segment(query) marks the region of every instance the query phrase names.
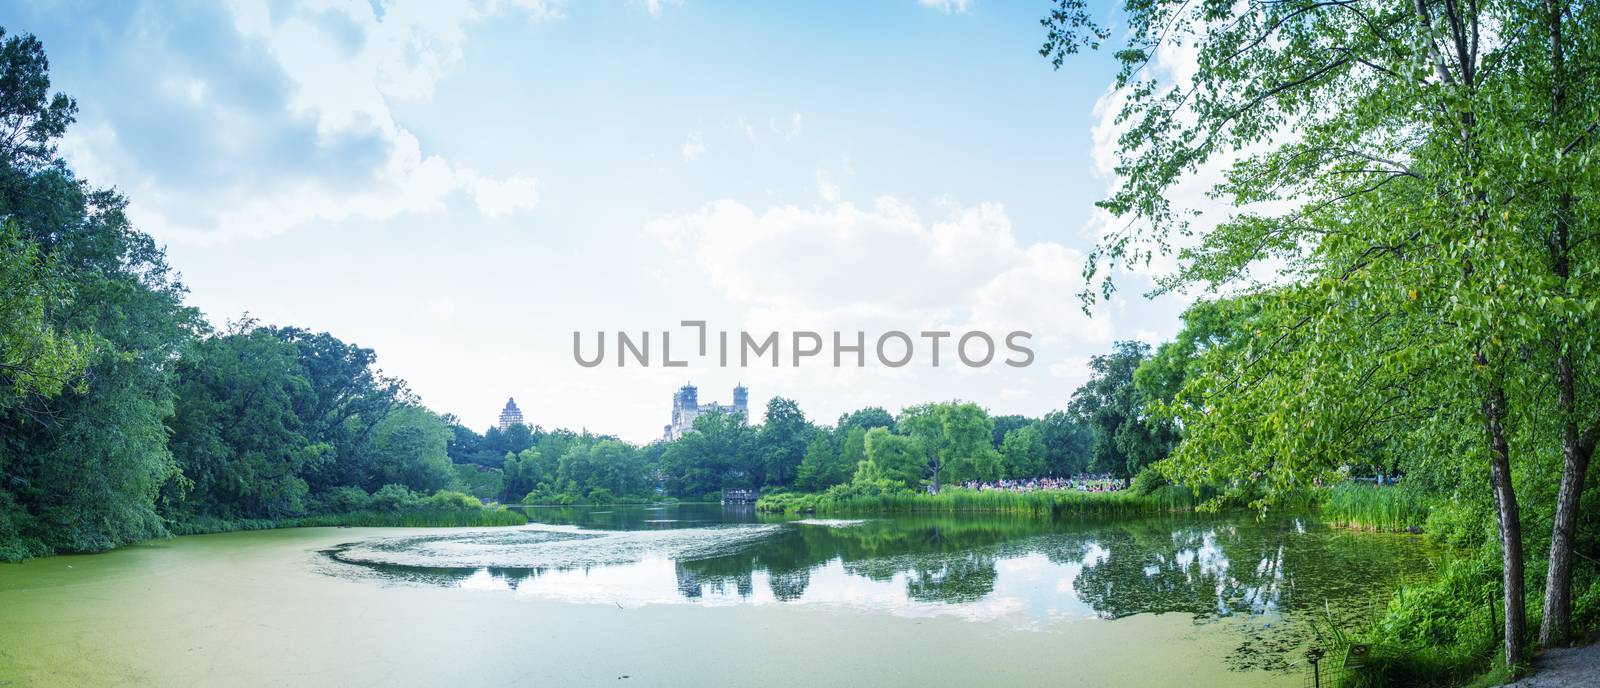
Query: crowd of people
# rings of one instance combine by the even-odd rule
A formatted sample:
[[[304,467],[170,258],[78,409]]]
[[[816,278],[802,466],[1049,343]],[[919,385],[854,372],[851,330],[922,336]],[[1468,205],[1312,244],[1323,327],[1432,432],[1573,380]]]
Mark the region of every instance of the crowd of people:
[[[1087,492],[1111,492],[1123,489],[1122,481],[1116,479],[1109,475],[1086,475],[1077,477],[1065,478],[1044,477],[1021,479],[1006,479],[995,481],[969,481],[963,484],[965,488],[976,491],[997,490],[1016,492],[1027,492],[1041,490],[1075,490]]]

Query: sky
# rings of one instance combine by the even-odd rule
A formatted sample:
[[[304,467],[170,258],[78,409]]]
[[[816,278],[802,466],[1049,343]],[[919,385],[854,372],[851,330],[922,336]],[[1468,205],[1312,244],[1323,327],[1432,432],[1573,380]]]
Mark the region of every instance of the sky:
[[[49,55],[54,88],[76,98],[80,116],[60,148],[80,177],[127,194],[134,223],[162,243],[196,305],[218,327],[243,317],[319,330],[376,350],[384,372],[406,379],[428,407],[483,430],[513,396],[529,422],[648,441],[660,435],[676,387],[693,381],[703,401],[729,402],[734,384],[747,385],[752,409],[783,395],[824,424],[855,408],[963,399],[1002,413],[1038,415],[1063,406],[1088,375],[1088,360],[1123,338],[1158,343],[1176,332],[1187,296],[1146,297],[1151,272],[1121,274],[1119,295],[1085,314],[1079,300],[1085,256],[1111,221],[1092,205],[1114,186],[1115,62],[1106,51],[1075,56],[1059,72],[1037,53],[1048,3],[983,0],[757,3],[703,0],[486,0],[464,3],[241,1],[226,3],[21,3],[0,10],[7,32],[37,34]],[[719,366],[713,356],[679,368],[576,364],[573,337],[668,331],[685,343],[682,320],[705,320],[710,331],[866,331],[1030,331],[1036,360],[1029,366],[880,366]],[[1115,28],[1112,5],[1098,2],[1094,11]],[[1184,58],[1164,55],[1159,66],[1181,72]]]

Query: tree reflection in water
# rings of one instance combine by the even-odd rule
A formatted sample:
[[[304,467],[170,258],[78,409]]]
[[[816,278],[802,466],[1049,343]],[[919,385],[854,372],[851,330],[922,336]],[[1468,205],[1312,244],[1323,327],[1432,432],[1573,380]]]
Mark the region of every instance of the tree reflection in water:
[[[681,506],[666,509],[544,510],[532,514],[537,520],[598,530],[631,531],[713,526],[729,523],[781,522],[785,524],[764,537],[748,539],[707,556],[683,556],[671,563],[678,596],[685,600],[753,598],[762,582],[777,603],[803,602],[821,571],[903,586],[903,604],[971,605],[991,596],[1006,579],[1001,562],[1016,570],[1032,569],[1025,605],[1058,609],[1087,609],[1104,620],[1139,614],[1183,613],[1200,623],[1244,619],[1247,639],[1228,661],[1242,667],[1282,668],[1287,652],[1305,641],[1305,625],[1281,623],[1291,613],[1329,609],[1341,623],[1350,623],[1387,598],[1402,576],[1427,569],[1428,548],[1419,539],[1329,530],[1313,519],[1286,517],[1259,520],[1250,514],[1215,516],[1178,515],[1118,520],[1050,520],[1002,516],[906,516],[866,519],[855,524],[788,522],[744,511],[725,513],[714,508]],[[394,580],[459,586],[483,576],[513,590],[555,568],[431,568],[362,564]]]

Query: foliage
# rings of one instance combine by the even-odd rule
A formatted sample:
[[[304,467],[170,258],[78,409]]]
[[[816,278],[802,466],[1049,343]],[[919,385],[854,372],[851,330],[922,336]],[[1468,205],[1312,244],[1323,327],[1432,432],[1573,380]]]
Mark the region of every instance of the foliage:
[[[973,480],[991,480],[1001,477],[1002,467],[1000,456],[992,441],[994,422],[981,407],[969,402],[945,402],[906,407],[896,421],[896,428],[917,439],[926,457],[926,468],[930,482],[936,491],[945,483],[957,483]],[[869,437],[869,457],[871,453],[871,442]]]
[[[32,37],[0,34],[0,197],[4,258],[0,258],[0,316],[0,453],[0,549],[8,559],[57,551],[98,551],[166,532],[154,506],[159,488],[176,472],[162,421],[171,411],[170,363],[191,335],[197,315],[181,305],[183,291],[153,240],[129,226],[123,197],[80,181],[55,155],[55,142],[72,122],[77,108],[67,96],[51,93],[43,47]]]
[[[1046,468],[1046,450],[1042,433],[1031,425],[1023,425],[1006,433],[1000,448],[1004,467],[1004,476],[1010,478],[1028,478],[1044,475]]]
[[[1164,458],[1177,440],[1177,431],[1169,420],[1152,412],[1152,400],[1135,385],[1135,373],[1149,356],[1149,346],[1141,342],[1124,341],[1116,343],[1111,354],[1092,357],[1090,363],[1090,380],[1073,393],[1069,409],[1090,430],[1091,442],[1090,470],[1123,478],[1131,477],[1141,469]]]
[[[799,468],[795,484],[801,490],[818,491],[850,480],[859,462],[865,459],[865,441],[866,431],[858,427],[847,429],[841,440],[840,431],[821,429],[814,434]]]
[[[851,482],[871,485],[891,484],[903,489],[914,489],[919,486],[927,464],[927,459],[922,438],[914,436],[897,435],[882,427],[876,427],[864,434],[864,443],[866,458],[857,467]]]
[[[1088,473],[1091,455],[1092,433],[1077,417],[1062,410],[1054,410],[1044,415],[1034,426],[1039,430],[1045,446],[1045,472],[1050,476],[1066,477]]]
[[[809,448],[809,444],[816,429],[807,419],[797,403],[790,399],[774,396],[767,404],[764,419],[756,438],[763,472],[761,485],[788,485],[794,483],[800,466]]]
[[[454,464],[452,468],[455,478],[455,484],[463,491],[481,500],[496,500],[504,489],[504,476],[501,470],[486,468],[476,464]]]
[[[1135,475],[1130,484],[1130,488],[1134,494],[1143,495],[1149,495],[1169,484],[1159,470],[1152,466],[1146,466]]]
[[[1184,435],[1164,470],[1190,483],[1233,481],[1261,486],[1264,506],[1360,466],[1420,474],[1421,482],[1443,485],[1451,475],[1483,476],[1471,501],[1494,503],[1504,592],[1504,664],[1513,666],[1523,658],[1525,549],[1538,561],[1543,534],[1523,542],[1525,520],[1549,534],[1542,641],[1567,639],[1570,610],[1587,467],[1600,439],[1600,279],[1596,203],[1600,198],[1600,48],[1591,39],[1600,11],[1594,4],[1511,0],[1464,4],[1441,0],[1377,3],[1191,3],[1174,1],[1124,3],[1127,32],[1120,50],[1117,187],[1100,205],[1123,222],[1094,250],[1087,273],[1102,278],[1090,301],[1112,295],[1114,267],[1144,265],[1157,255],[1176,254],[1179,267],[1160,281],[1157,292],[1195,288],[1226,295],[1235,304],[1219,345],[1199,349],[1171,406]],[[1061,1],[1047,17],[1044,53],[1058,65],[1078,48],[1108,37],[1083,3]],[[1235,208],[1217,224],[1200,223],[1175,188],[1221,171],[1212,195]],[[1160,57],[1183,53],[1193,69],[1162,69]],[[1188,329],[1215,330],[1198,316]]]

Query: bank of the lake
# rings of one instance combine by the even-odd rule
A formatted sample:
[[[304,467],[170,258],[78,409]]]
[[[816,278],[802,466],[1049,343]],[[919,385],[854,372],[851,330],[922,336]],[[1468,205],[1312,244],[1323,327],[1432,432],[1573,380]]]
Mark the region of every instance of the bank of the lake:
[[[1040,517],[1091,516],[1124,516],[1192,511],[1202,500],[1189,490],[1179,486],[1164,486],[1146,493],[1127,489],[1095,492],[1065,489],[1025,491],[975,490],[958,487],[948,487],[936,493],[901,491],[873,494],[854,493],[846,487],[818,493],[778,492],[761,496],[754,505],[759,511],[780,514],[963,513],[1023,514]]]

